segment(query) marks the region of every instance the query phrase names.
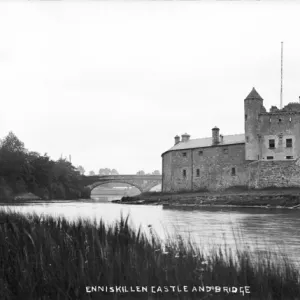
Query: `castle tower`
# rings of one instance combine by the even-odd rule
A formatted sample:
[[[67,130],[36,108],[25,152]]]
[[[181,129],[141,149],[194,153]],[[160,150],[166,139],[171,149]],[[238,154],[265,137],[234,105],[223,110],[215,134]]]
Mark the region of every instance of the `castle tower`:
[[[258,134],[259,134],[258,125],[259,120],[258,119],[259,113],[262,112],[263,106],[263,100],[261,96],[257,92],[253,86],[253,90],[249,94],[244,101],[245,125],[245,140],[246,138],[245,147],[245,160],[256,160],[260,159],[260,144]]]

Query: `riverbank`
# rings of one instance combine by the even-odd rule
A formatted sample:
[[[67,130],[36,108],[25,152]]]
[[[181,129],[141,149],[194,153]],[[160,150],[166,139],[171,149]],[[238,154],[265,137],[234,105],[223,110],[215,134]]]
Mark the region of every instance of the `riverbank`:
[[[212,192],[202,191],[178,193],[146,193],[133,197],[123,197],[119,203],[126,204],[144,204],[159,205],[161,204],[169,208],[175,207],[198,208],[210,206],[219,207],[240,207],[277,208],[300,209],[300,188],[268,188],[270,189],[253,190],[231,189],[220,192]]]
[[[128,219],[122,219],[110,227],[101,222],[99,223],[82,220],[76,223],[69,223],[63,218],[56,219],[49,217],[6,213],[0,211],[0,245],[0,258],[1,264],[0,299],[164,299],[196,299],[208,297],[210,299],[270,299],[295,299],[300,293],[299,279],[300,275],[299,269],[280,254],[262,253],[253,253],[242,250],[237,250],[237,256],[233,256],[231,249],[222,250],[216,246],[207,257],[200,247],[196,248],[181,238],[172,238],[165,244],[156,237],[149,226],[148,238],[143,232],[132,229],[128,224]],[[115,289],[105,291],[106,287]],[[115,291],[120,287],[120,292]]]
[[[52,199],[48,197],[49,198],[44,199],[32,193],[20,193],[18,194],[10,196],[12,197],[0,198],[0,204],[14,204],[18,203],[35,202],[42,202],[61,201],[63,202],[68,201],[74,201],[74,199]],[[78,198],[75,200],[80,201],[86,200],[91,198],[87,197],[85,198]]]

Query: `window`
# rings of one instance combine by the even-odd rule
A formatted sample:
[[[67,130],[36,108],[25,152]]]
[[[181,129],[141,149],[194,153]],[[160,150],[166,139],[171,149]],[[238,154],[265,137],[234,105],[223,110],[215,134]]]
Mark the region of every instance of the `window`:
[[[247,135],[246,137],[246,141],[248,144],[249,140],[249,137]]]
[[[234,166],[231,170],[231,175],[234,176],[236,175],[236,170]]]
[[[247,120],[247,114],[245,114],[245,120]]]
[[[196,169],[196,177],[199,177],[200,175],[200,169]]]
[[[187,155],[186,151],[185,153],[184,151],[182,154],[183,157],[186,157]]]
[[[203,155],[203,151],[201,149],[199,152],[198,150],[198,155],[201,156]]]
[[[228,148],[224,148],[223,151],[224,154],[228,154]]]
[[[293,156],[286,156],[286,159],[293,159]]]
[[[186,178],[186,170],[183,170],[183,177]]]
[[[288,148],[292,148],[292,139],[286,139],[286,147]]]
[[[269,142],[269,149],[274,149],[275,147],[275,140],[274,139],[270,139]]]
[[[267,160],[273,160],[274,157],[272,156],[267,156]]]
[[[279,121],[279,124],[282,120],[280,117],[278,121]]]

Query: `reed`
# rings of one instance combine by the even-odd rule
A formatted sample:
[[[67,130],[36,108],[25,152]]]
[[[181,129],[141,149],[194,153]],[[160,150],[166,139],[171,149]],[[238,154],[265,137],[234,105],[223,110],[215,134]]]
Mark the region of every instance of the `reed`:
[[[17,213],[0,211],[0,299],[165,299],[229,299],[299,299],[300,292],[299,279],[299,270],[285,257],[281,255],[275,257],[269,253],[259,256],[243,250],[238,250],[237,255],[233,255],[231,249],[213,248],[209,255],[205,255],[201,248],[194,247],[190,241],[185,241],[181,237],[171,238],[163,244],[149,226],[150,235],[130,227],[127,218],[121,217],[119,221],[109,227],[102,221],[89,221],[81,219],[77,222],[69,222],[65,219],[33,215],[22,215]],[[124,293],[86,293],[86,286],[185,286],[190,287],[188,293]],[[191,292],[191,286],[227,286],[229,287],[250,286],[250,294],[229,294],[221,292],[199,293]]]

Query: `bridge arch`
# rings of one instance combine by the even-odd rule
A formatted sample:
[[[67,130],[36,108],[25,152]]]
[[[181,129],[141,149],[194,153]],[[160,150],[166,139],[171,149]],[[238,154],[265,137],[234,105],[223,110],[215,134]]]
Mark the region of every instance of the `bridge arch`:
[[[137,188],[141,193],[149,191],[149,190],[162,182],[162,175],[103,175],[99,176],[98,174],[93,176],[82,176],[81,185],[88,187],[92,191],[96,187],[108,183],[124,183]]]
[[[160,182],[152,182],[148,184],[143,190],[143,192],[149,192],[152,188],[161,184]]]
[[[131,182],[133,181],[119,180],[109,180],[107,181],[99,181],[92,184],[88,186],[90,188],[90,192],[91,191],[97,187],[108,183],[122,183],[127,184],[133,187],[135,187],[142,193],[143,191],[142,186],[141,188],[138,184]]]

